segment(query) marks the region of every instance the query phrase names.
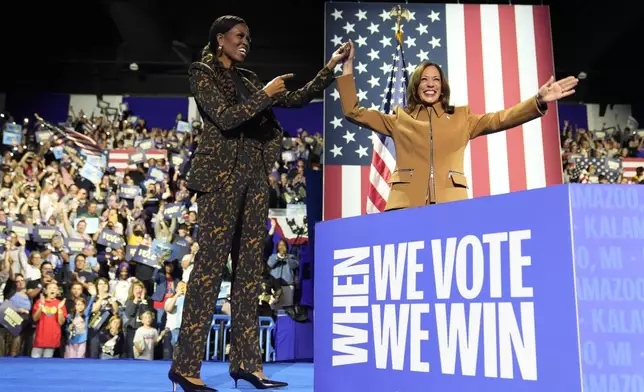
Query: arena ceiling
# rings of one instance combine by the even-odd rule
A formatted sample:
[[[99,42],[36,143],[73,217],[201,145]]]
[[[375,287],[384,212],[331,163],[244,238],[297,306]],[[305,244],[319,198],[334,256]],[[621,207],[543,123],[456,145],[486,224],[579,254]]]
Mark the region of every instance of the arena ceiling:
[[[206,42],[209,26],[215,18],[223,14],[234,14],[244,17],[251,27],[253,41],[251,54],[245,65],[267,81],[280,74],[291,72],[297,74],[293,84],[304,84],[323,66],[324,0],[302,0],[258,1],[252,6],[249,1],[143,0],[93,0],[82,1],[36,3],[28,1],[11,3],[14,8],[10,15],[6,11],[1,25],[3,41],[3,70],[0,76],[0,90],[8,93],[42,91],[97,94],[141,94],[184,95],[188,93],[186,69]],[[640,62],[635,59],[644,18],[636,2],[619,1],[601,2],[577,0],[524,1],[511,1],[511,4],[544,4],[550,6],[552,23],[556,72],[558,77],[584,71],[589,76],[581,85],[575,101],[614,103],[642,103],[643,79],[639,74]],[[133,61],[139,65],[139,71],[133,73],[128,67]],[[484,1],[460,1],[460,3],[490,3]]]

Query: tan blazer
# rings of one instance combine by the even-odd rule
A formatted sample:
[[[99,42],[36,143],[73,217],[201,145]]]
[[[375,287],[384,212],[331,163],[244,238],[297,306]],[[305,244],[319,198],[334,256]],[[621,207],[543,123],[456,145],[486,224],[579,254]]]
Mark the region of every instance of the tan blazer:
[[[348,121],[392,138],[395,144],[396,154],[396,168],[390,178],[391,189],[385,210],[414,207],[466,199],[468,183],[463,167],[465,149],[469,141],[477,137],[513,128],[546,114],[548,105],[539,106],[535,96],[516,105],[511,108],[488,114],[472,114],[468,106],[456,107],[452,114],[444,112],[439,103],[428,107],[419,107],[409,114],[397,105],[391,115],[359,106],[357,98],[354,75],[341,75],[336,78],[344,115]]]

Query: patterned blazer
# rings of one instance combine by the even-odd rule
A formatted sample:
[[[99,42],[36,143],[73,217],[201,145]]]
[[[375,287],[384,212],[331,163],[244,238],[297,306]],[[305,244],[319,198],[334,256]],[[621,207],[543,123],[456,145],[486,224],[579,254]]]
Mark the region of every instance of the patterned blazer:
[[[298,90],[285,92],[269,97],[263,90],[264,84],[255,73],[246,69],[235,67],[251,95],[246,103],[239,100],[235,84],[228,71],[220,62],[216,61],[212,67],[202,62],[193,62],[189,69],[190,87],[204,123],[204,129],[198,146],[193,155],[187,177],[188,188],[201,192],[215,192],[221,188],[235,168],[242,143],[246,142],[245,136],[252,132],[254,140],[259,139],[262,145],[267,184],[269,174],[279,157],[283,130],[272,111],[272,107],[303,107],[335,80],[332,70],[325,67],[309,82]]]

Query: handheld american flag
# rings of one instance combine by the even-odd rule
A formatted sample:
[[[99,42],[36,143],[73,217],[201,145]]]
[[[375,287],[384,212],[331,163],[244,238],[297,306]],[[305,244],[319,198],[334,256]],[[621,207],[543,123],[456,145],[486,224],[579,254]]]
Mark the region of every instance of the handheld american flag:
[[[374,132],[372,136],[373,144],[372,162],[370,169],[368,194],[366,202],[366,212],[370,214],[384,211],[390,191],[389,178],[395,167],[396,162],[395,147],[392,138]],[[393,56],[393,60],[390,74],[385,91],[385,96],[381,110],[388,114],[392,113],[396,106],[406,107],[406,91],[409,79],[404,56],[403,44],[401,31],[396,31],[396,51]]]
[[[441,66],[450,84],[452,106],[468,105],[473,113],[483,114],[507,108],[535,95],[539,88],[554,72],[554,68],[548,6],[473,4],[428,4],[410,3],[403,6],[409,11],[409,19],[401,24],[405,60],[404,67],[410,74],[421,61],[429,60]],[[464,162],[465,173],[470,184],[469,197],[479,197],[537,188],[562,183],[562,170],[556,105],[551,105],[548,113],[543,117],[507,131],[474,139],[466,148]],[[373,156],[378,153],[373,147],[379,141],[368,131],[344,119],[338,90],[332,86],[324,92],[324,160],[323,215],[325,220],[368,214],[367,204],[373,204],[372,211],[378,211],[375,191],[371,193]],[[364,107],[384,111],[382,93],[392,72],[392,58],[401,47],[392,34],[397,28],[389,10],[398,4],[388,3],[326,2],[325,7],[325,58],[342,43],[350,39],[355,43],[354,75],[359,104]],[[385,138],[379,154],[388,167],[395,167],[394,149],[384,146],[389,141]],[[388,192],[387,173],[382,166],[381,180],[375,182],[381,197]],[[336,70],[337,75],[343,71],[340,64]]]

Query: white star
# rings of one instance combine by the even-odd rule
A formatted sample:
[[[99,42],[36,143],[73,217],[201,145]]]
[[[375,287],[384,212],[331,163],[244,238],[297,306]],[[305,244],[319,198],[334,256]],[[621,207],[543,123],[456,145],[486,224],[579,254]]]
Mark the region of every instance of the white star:
[[[356,39],[356,43],[361,47],[364,45],[367,45],[366,39],[368,38],[360,36],[358,37],[360,38]]]
[[[401,24],[400,27],[400,31],[403,32],[404,32],[404,25]],[[392,29],[395,32],[397,32],[397,26],[393,26]]]
[[[342,41],[343,37],[338,37],[338,36],[334,34],[334,38],[330,40],[335,44],[333,45],[338,46],[342,44]]]
[[[368,55],[371,59],[372,61],[376,59],[377,58],[379,58],[378,53],[379,55],[379,51],[377,51],[372,48],[369,54]]]
[[[334,20],[341,19],[342,17],[342,12],[344,11],[340,11],[336,9],[333,10],[335,11],[331,14],[334,18]]]
[[[354,137],[355,133],[349,132],[349,130],[348,129],[343,137],[346,141],[347,145],[350,141],[354,141],[355,143],[355,139]]]
[[[391,19],[391,17],[389,13],[389,11],[383,9],[382,13],[379,15],[382,19],[383,21]]]
[[[438,20],[440,20],[439,15],[440,14],[432,10],[430,16],[429,14],[428,18],[431,19],[433,23],[434,22]]]
[[[377,78],[373,75],[372,75],[370,80],[367,82],[372,85],[371,86],[373,89],[375,86],[379,86],[379,78]]]
[[[435,48],[437,46],[441,47],[440,42],[440,38],[435,38],[437,37],[432,36],[432,40],[428,43],[432,45],[432,48]]]
[[[428,32],[427,30],[428,26],[421,23],[419,23],[419,25],[416,29],[419,33],[419,35],[421,35]]]
[[[379,110],[380,108],[376,103],[372,103],[369,109],[374,110]]]
[[[330,150],[331,154],[332,152],[335,158],[336,157],[339,155],[342,155],[342,151],[341,153],[342,148],[334,144],[334,148]]]
[[[350,24],[352,23],[347,22],[343,28],[346,32],[347,34],[351,32],[355,32],[354,28],[355,24]]]
[[[382,40],[378,41],[383,45],[383,48],[387,46],[392,46],[391,41],[391,37],[388,37],[383,35],[383,36]]]
[[[334,129],[341,127],[342,118],[338,118],[334,116],[334,121],[333,119],[330,123],[334,126]]]
[[[337,89],[334,89],[333,93],[329,94],[334,98],[334,102],[335,101],[340,98],[339,93]]]
[[[383,66],[379,68],[383,71],[384,74],[386,74],[391,71],[392,67],[392,65],[385,62],[383,62]]]
[[[343,68],[343,64],[342,63],[338,63],[334,68],[334,72],[337,73],[342,72]]]
[[[366,11],[359,10],[357,14],[354,15],[359,19],[359,21],[363,19],[367,19],[366,12]]]
[[[366,28],[370,31],[372,35],[379,31],[379,25],[372,22],[371,22],[370,26]]]
[[[411,37],[409,35],[405,41],[409,49],[412,46],[416,46],[415,42],[416,38],[413,38]]]
[[[360,89],[357,95],[359,100],[367,100],[367,92]]]
[[[358,154],[358,156],[359,158],[363,156],[367,156],[367,147],[364,147],[360,145],[358,149],[354,151]]]
[[[425,50],[420,49],[418,55],[417,53],[417,57],[419,57],[420,61],[423,61],[428,60],[428,56],[429,52],[423,51]]]
[[[367,72],[367,65],[362,63],[363,62],[359,62],[358,66],[356,66],[356,68],[359,72],[361,75],[363,72]]]
[[[411,63],[408,63],[407,68],[406,68],[408,73],[413,73],[416,67],[416,66]]]

